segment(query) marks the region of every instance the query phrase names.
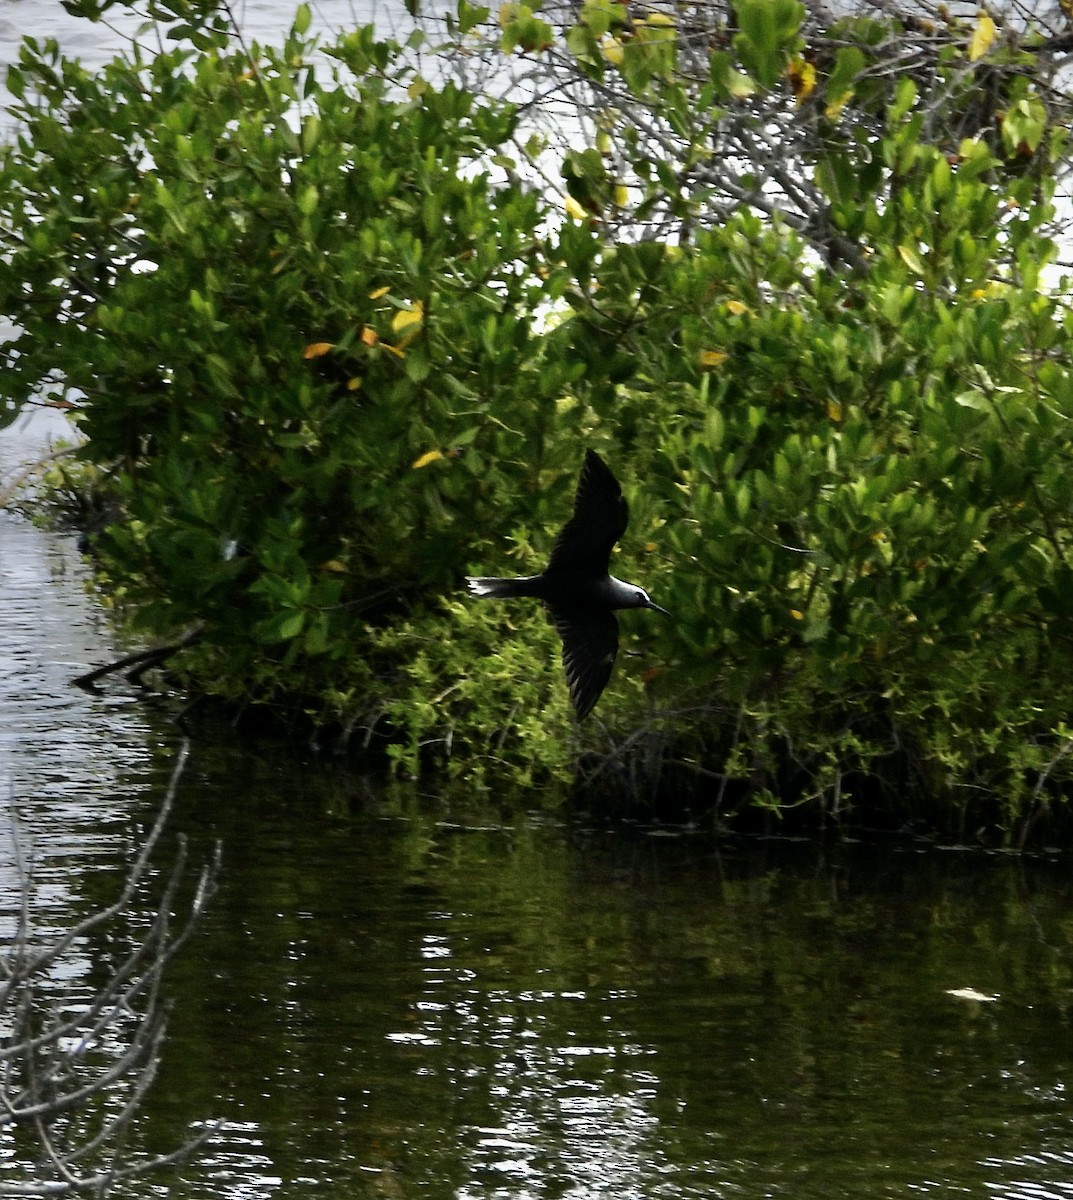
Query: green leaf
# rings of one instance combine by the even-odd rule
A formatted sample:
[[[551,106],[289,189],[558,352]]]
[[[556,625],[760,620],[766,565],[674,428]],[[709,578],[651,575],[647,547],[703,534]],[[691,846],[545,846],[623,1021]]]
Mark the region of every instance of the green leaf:
[[[796,0],[743,0],[735,7],[740,31],[735,38],[735,47],[748,71],[767,89],[774,86],[799,44],[799,32],[805,11],[804,6]]]
[[[258,631],[262,640],[269,643],[289,641],[295,639],[301,634],[305,624],[306,617],[304,611],[279,612],[259,625]]]
[[[888,111],[888,121],[892,126],[903,120],[916,102],[918,94],[916,86],[911,78],[903,75],[897,82],[894,99]]]
[[[720,97],[737,100],[746,99],[757,91],[757,84],[751,77],[736,68],[733,56],[726,51],[716,50],[709,55],[709,75],[716,92]]]
[[[317,210],[319,199],[319,193],[317,188],[313,185],[308,185],[299,192],[297,199],[297,206],[302,215],[306,216],[310,216]]]
[[[897,245],[897,253],[906,266],[918,276],[923,277],[926,275],[926,269],[917,251],[912,246],[904,245]]]
[[[307,33],[310,26],[312,18],[312,11],[309,4],[303,2],[298,5],[292,25],[292,32],[299,37]]]
[[[466,0],[458,0],[457,11],[458,31],[460,35],[464,37],[482,25],[489,19],[490,9],[485,6],[473,4]]]
[[[16,65],[10,65],[7,70],[6,83],[9,92],[17,99],[23,99],[25,92],[25,77],[22,71]]]
[[[864,54],[857,46],[847,46],[837,49],[835,63],[827,82],[827,97],[826,112],[829,117],[836,117],[847,102],[851,99],[857,79],[868,63]]]

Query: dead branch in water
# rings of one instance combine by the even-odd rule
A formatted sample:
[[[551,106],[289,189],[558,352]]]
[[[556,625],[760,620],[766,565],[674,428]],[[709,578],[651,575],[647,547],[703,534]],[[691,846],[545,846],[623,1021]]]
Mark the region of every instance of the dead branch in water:
[[[165,969],[189,940],[217,887],[220,848],[200,871],[192,898],[177,919],[178,897],[187,875],[187,848],[184,839],[163,879],[163,892],[146,925],[88,1000],[72,998],[68,985],[57,981],[65,959],[87,940],[136,914],[135,905],[152,873],[151,862],[172,808],[189,749],[182,745],[160,810],[137,854],[116,900],[60,933],[41,937],[33,920],[33,869],[22,848],[17,820],[12,825],[22,897],[13,938],[0,955],[0,1134],[17,1135],[20,1151],[6,1159],[0,1197],[107,1196],[114,1187],[187,1160],[217,1129],[208,1123],[174,1151],[154,1156],[130,1150],[127,1139],[155,1076],[166,1032],[167,1005],[160,990]],[[12,1162],[22,1165],[21,1146],[28,1147],[22,1179],[13,1177]]]
[[[77,677],[71,681],[73,685],[88,691],[98,691],[97,682],[108,675],[134,667],[128,672],[127,679],[137,685],[145,671],[162,663],[179,651],[197,641],[203,632],[200,626],[187,633],[176,642],[161,646],[133,653]]]

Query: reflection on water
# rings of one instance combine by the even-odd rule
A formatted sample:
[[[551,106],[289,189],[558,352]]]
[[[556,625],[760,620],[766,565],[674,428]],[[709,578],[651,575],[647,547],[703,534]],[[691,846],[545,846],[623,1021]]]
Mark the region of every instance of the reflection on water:
[[[223,885],[200,936],[171,972],[172,1032],[138,1137],[144,1150],[167,1151],[207,1117],[227,1121],[204,1158],[165,1196],[214,1199],[427,1197],[460,1200],[733,1197],[837,1198],[982,1195],[1000,1200],[1073,1196],[1073,1126],[1067,1092],[1073,1066],[1073,884],[1068,865],[909,847],[824,849],[785,842],[721,848],[702,833],[664,837],[623,829],[585,829],[541,815],[503,816],[481,805],[370,785],[343,763],[298,760],[274,746],[234,746],[222,738],[197,744],[180,788],[172,832],[190,836],[196,862],[219,836],[225,844]],[[164,785],[177,739],[171,726],[116,680],[102,697],[71,689],[69,677],[117,654],[70,541],[0,516],[0,778],[14,796],[39,864],[37,901],[49,926],[112,898]],[[123,936],[83,944],[72,968],[83,994],[125,944]],[[9,840],[0,838],[0,908],[10,913],[17,894]]]
[[[102,612],[86,595],[90,575],[72,537],[47,534],[17,516],[0,512],[0,801],[17,803],[26,852],[33,851],[38,908],[69,906],[73,863],[82,871],[99,857],[111,864],[132,842],[130,799],[154,786],[152,718],[128,689],[93,697],[70,685],[73,677],[118,655]],[[62,431],[53,414],[45,412],[0,432],[0,490],[21,465],[41,456]],[[13,838],[0,832],[0,882],[6,895],[12,891]]]
[[[586,832],[530,818],[488,829],[486,819],[386,795],[340,815],[341,778],[280,772],[247,788],[241,812],[219,803],[227,771],[214,758],[187,811],[227,840],[231,878],[194,962],[174,981],[181,1001],[165,1073],[172,1095],[157,1120],[188,1118],[201,1089],[259,1128],[276,1183],[258,1195],[303,1196],[315,1180],[326,1195],[497,1197],[873,1196],[1061,1193],[1072,1130],[1064,1090],[1071,1059],[1068,1018],[1073,985],[1072,887],[1066,868],[951,855],[845,849],[832,863],[814,849],[774,845],[719,854],[704,837],[656,838],[620,831]],[[1000,998],[989,1005],[948,995],[963,986]],[[203,1195],[208,1175],[190,1174],[187,1196]]]

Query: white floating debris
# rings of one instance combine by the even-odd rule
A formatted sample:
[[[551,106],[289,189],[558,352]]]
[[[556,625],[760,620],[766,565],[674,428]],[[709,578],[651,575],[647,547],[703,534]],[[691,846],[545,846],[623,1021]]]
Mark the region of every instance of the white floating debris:
[[[956,989],[947,989],[946,994],[965,1000],[978,1003],[985,1003],[996,1002],[1001,998],[996,994],[991,995],[982,993],[973,988],[958,988]]]

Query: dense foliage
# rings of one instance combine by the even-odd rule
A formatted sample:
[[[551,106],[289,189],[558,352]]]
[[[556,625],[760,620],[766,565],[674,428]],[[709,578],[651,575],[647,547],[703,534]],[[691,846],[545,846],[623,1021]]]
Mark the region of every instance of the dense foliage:
[[[464,76],[526,96],[524,136],[517,152],[536,167],[551,160],[544,177],[583,210],[599,212],[606,226],[665,240],[688,239],[696,228],[718,228],[745,207],[794,229],[815,252],[832,264],[862,268],[861,247],[831,209],[852,202],[859,171],[883,188],[884,157],[877,151],[901,84],[912,82],[914,115],[920,139],[954,157],[965,139],[978,140],[1010,170],[1040,178],[1069,170],[1055,161],[1050,131],[1069,126],[1072,116],[1064,63],[1073,42],[1070,9],[1057,3],[1025,7],[925,0],[831,6],[788,0],[677,0],[673,7],[623,5],[610,0],[543,0],[539,3],[506,0],[499,7],[498,47],[475,51],[469,40],[452,65]],[[576,144],[579,125],[584,130],[585,148]]]
[[[436,761],[477,781],[545,779],[575,770],[600,794],[718,809],[868,815],[1022,839],[1066,792],[1073,679],[1070,629],[1073,523],[1073,373],[1065,346],[1071,318],[1052,276],[1053,183],[1064,144],[1023,69],[1018,75],[1021,137],[934,138],[935,108],[911,79],[858,94],[844,55],[827,62],[827,139],[809,143],[808,186],[823,198],[826,241],[747,204],[724,223],[669,240],[627,236],[630,213],[703,211],[704,198],[657,168],[609,191],[598,144],[564,162],[573,218],[558,221],[506,152],[521,128],[517,109],[421,74],[415,57],[361,29],[317,50],[304,10],[281,48],[244,47],[223,22],[191,26],[172,50],[121,57],[96,76],[30,40],[8,77],[24,132],[0,159],[0,302],[23,332],[4,348],[3,397],[16,405],[48,386],[76,411],[88,460],[108,474],[123,515],[95,539],[100,568],[128,619],[159,637],[201,631],[176,664],[190,688],[380,744],[410,772]],[[568,509],[584,446],[603,451],[626,486],[633,516],[616,574],[642,582],[675,616],[624,615],[624,654],[595,719],[572,728],[552,630],[537,611],[462,599],[464,573],[537,569]],[[802,104],[799,7],[742,4],[743,30],[712,58],[709,105]],[[649,106],[672,93],[674,38],[626,36],[617,5],[602,29],[591,2],[581,12],[608,63]],[[507,48],[533,52],[556,31],[512,7],[503,22]],[[1008,51],[982,28],[956,64],[961,80]],[[483,14],[461,5],[455,32],[465,38]],[[592,47],[575,25],[564,43],[583,60]],[[618,237],[599,214],[619,205]]]

